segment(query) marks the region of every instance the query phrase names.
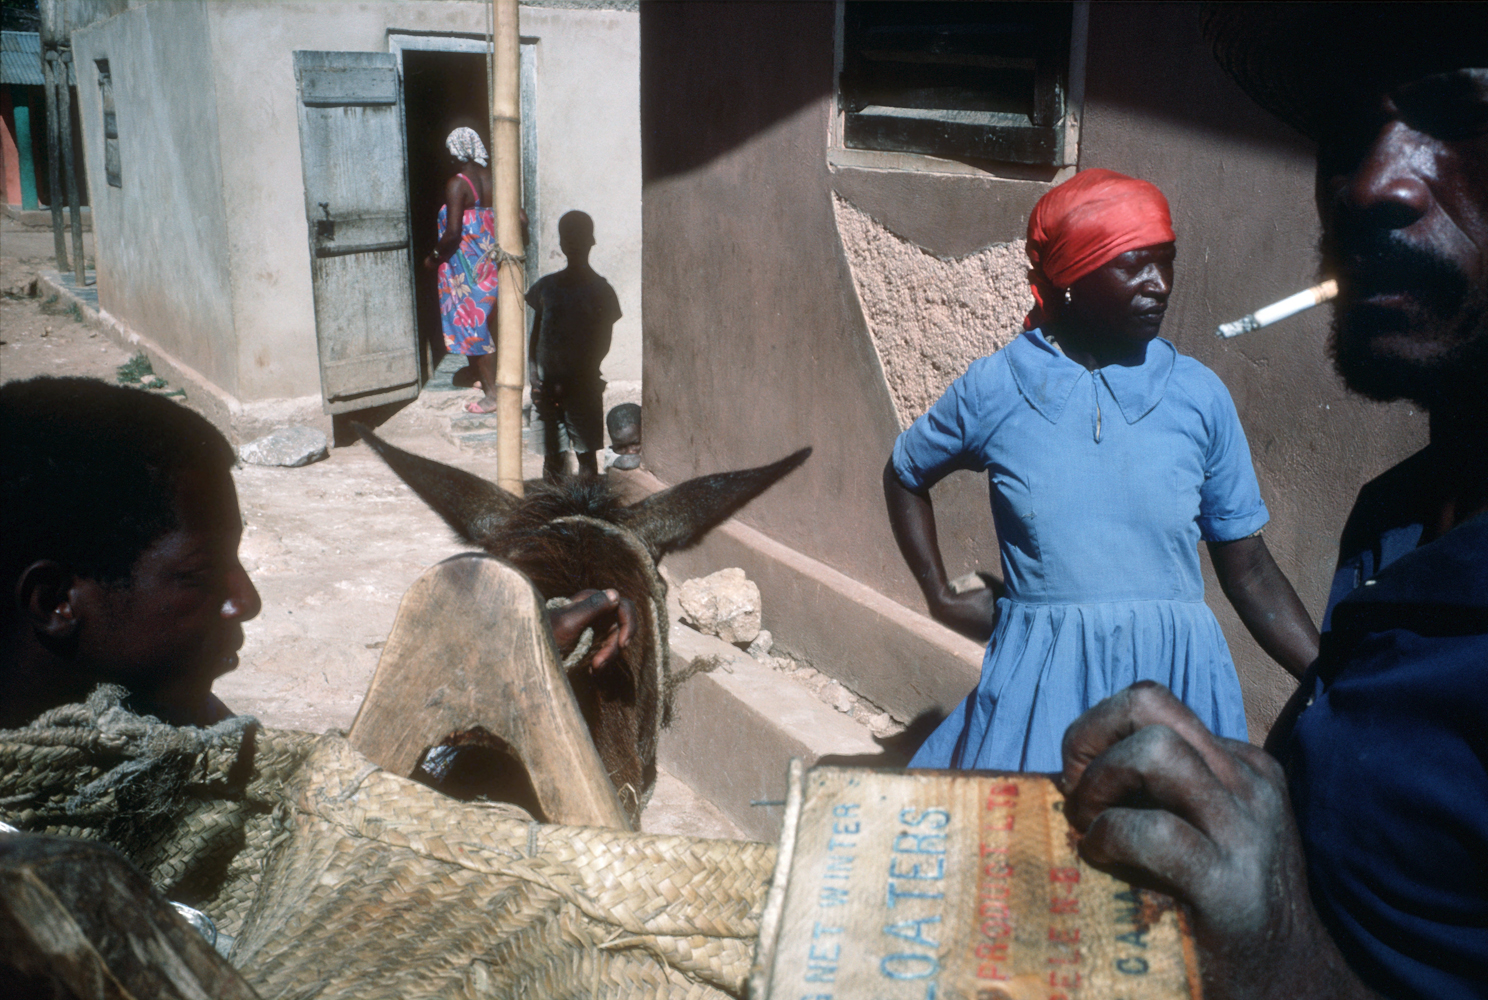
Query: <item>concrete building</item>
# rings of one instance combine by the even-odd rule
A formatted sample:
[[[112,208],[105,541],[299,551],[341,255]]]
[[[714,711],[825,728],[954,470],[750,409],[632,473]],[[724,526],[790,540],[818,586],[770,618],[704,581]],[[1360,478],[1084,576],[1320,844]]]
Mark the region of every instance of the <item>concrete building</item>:
[[[1179,239],[1176,286],[1162,334],[1220,374],[1237,403],[1271,515],[1266,540],[1314,616],[1321,616],[1344,517],[1360,484],[1425,443],[1426,419],[1407,405],[1370,405],[1346,395],[1327,358],[1325,309],[1225,343],[1214,328],[1316,281],[1311,144],[1258,110],[1217,67],[1202,37],[1197,4],[884,4],[826,2],[642,4],[646,461],[663,482],[772,460],[808,443],[817,449],[808,463],[693,552],[669,557],[676,575],[737,564],[762,586],[766,621],[778,644],[904,720],[951,707],[977,683],[982,649],[930,621],[887,526],[879,475],[895,437],[975,357],[1007,344],[1029,304],[1021,239],[1034,201],[1076,168],[1105,167],[1154,181],[1169,195]],[[952,578],[998,562],[983,476],[956,473],[934,491],[942,547]],[[1294,683],[1254,645],[1220,592],[1206,561],[1209,601],[1226,632],[1242,679],[1253,737],[1262,736]],[[933,40],[943,22],[989,17],[979,29],[1013,41],[1007,52],[957,48],[955,28]]]
[[[239,441],[289,421],[329,426],[329,415],[415,396],[441,346],[433,277],[414,265],[432,246],[446,172],[443,137],[461,123],[486,133],[486,49],[491,5],[477,0],[395,0],[367,3],[309,0],[111,0],[72,32],[89,180],[94,199],[99,303],[121,336],[140,344],[157,368]],[[634,1],[524,3],[521,14],[526,209],[534,224],[528,277],[561,267],[555,220],[568,209],[584,209],[596,222],[595,268],[614,284],[624,310],[604,372],[613,382],[640,379],[640,194],[638,98],[638,19]]]

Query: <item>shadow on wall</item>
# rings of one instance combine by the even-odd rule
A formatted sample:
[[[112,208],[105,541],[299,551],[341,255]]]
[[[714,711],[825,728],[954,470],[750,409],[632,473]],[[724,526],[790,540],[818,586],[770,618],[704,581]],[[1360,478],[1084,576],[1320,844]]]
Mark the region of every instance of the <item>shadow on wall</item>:
[[[1087,110],[1092,101],[1131,111],[1142,112],[1190,130],[1241,139],[1251,147],[1290,151],[1311,160],[1314,143],[1259,109],[1220,68],[1202,34],[1200,3],[1150,3],[1095,4],[1091,7],[1086,85]],[[1164,58],[1132,58],[1133,53],[1160,53]],[[1175,83],[1174,68],[1186,68],[1179,83]]]
[[[700,168],[807,105],[834,94],[833,63],[835,8],[831,1],[746,3],[691,0],[687,3],[641,4],[641,94],[643,183],[649,183]],[[1201,33],[1199,3],[1164,3],[1160,16],[1151,16],[1151,4],[1092,5],[1086,80],[1087,101],[1142,112],[1197,131],[1220,132],[1258,146],[1311,154],[1309,141],[1264,114],[1219,70]],[[1194,67],[1175,90],[1173,66]],[[1169,59],[1133,59],[1132,53],[1167,52]]]
[[[816,766],[893,768],[905,768],[914,754],[947,716],[939,710],[930,710],[917,715],[901,733],[883,737],[874,736],[873,740],[882,750],[877,754],[847,755],[824,755],[816,762]]]
[[[643,184],[694,170],[748,141],[752,136],[832,92],[833,3],[762,2],[747,3],[691,1],[683,4],[641,4],[641,104]],[[688,80],[687,88],[673,85],[677,80]],[[728,31],[713,30],[721,23],[728,23]]]

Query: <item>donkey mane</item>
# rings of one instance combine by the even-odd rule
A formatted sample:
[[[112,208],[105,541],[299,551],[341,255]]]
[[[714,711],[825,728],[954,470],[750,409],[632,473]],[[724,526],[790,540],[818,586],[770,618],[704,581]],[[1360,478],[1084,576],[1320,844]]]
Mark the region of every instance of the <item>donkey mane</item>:
[[[534,531],[559,518],[581,516],[614,523],[623,523],[625,506],[614,488],[603,477],[566,477],[558,483],[525,483],[526,495],[512,506],[498,534],[511,535]]]

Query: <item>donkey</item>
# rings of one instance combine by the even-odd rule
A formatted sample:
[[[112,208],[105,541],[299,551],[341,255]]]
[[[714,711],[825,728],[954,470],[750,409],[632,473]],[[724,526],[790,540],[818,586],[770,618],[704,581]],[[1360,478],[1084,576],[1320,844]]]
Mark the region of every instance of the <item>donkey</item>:
[[[603,477],[569,477],[555,484],[528,484],[528,494],[521,500],[489,481],[462,470],[398,449],[361,424],[352,424],[359,435],[460,537],[522,570],[545,599],[564,598],[582,590],[612,588],[633,602],[638,612],[635,633],[617,663],[597,673],[584,668],[583,660],[569,667],[569,679],[599,756],[634,827],[655,783],[659,730],[670,722],[671,692],[665,583],[656,568],[665,553],[687,548],[805,461],[812,451],[808,447],[762,467],[699,476],[627,506]]]

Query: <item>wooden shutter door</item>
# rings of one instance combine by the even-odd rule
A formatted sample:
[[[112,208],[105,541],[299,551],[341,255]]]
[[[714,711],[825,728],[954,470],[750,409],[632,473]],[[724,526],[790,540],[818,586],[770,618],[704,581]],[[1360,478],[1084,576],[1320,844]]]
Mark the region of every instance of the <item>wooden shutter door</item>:
[[[321,379],[325,413],[338,413],[416,397],[419,390],[419,364],[414,310],[404,129],[400,86],[394,56],[388,53],[295,51],[294,63],[299,95],[299,126]]]

